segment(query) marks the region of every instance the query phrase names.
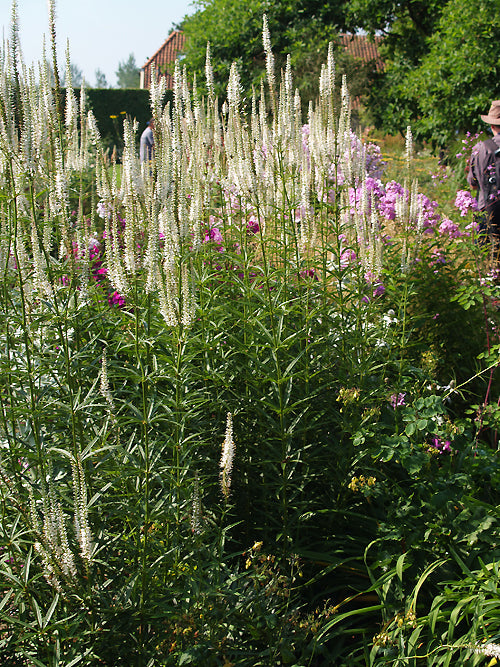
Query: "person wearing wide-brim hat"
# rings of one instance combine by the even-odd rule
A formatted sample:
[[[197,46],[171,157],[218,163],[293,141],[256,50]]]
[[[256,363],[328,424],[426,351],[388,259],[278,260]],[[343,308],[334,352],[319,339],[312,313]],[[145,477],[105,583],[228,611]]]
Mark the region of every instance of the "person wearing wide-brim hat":
[[[477,189],[477,202],[479,213],[477,217],[481,233],[488,236],[492,246],[494,265],[495,270],[500,268],[500,99],[492,102],[487,115],[480,115],[482,120],[490,125],[493,137],[477,144],[472,151],[467,176],[467,180],[472,189]]]

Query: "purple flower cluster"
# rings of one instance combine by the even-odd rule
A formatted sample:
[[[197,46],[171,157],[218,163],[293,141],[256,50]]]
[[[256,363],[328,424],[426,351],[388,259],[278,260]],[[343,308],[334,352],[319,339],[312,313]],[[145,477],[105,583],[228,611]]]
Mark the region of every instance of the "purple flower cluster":
[[[368,285],[372,286],[372,298],[376,298],[383,295],[385,292],[385,287],[378,276],[375,275],[371,272],[367,272],[365,275],[365,279]],[[365,302],[369,302],[369,299],[365,297]]]
[[[436,228],[441,219],[440,214],[436,210],[438,206],[438,202],[434,200],[432,201],[424,194],[420,193],[418,196],[418,200],[423,212],[423,228],[428,232]]]
[[[410,193],[398,182],[393,180],[389,182],[384,186],[380,180],[371,177],[367,177],[366,182],[366,191],[370,196],[368,202],[368,211],[370,213],[372,197],[376,208],[380,215],[389,221],[395,220],[397,203],[402,197],[408,202],[410,198]],[[424,230],[428,232],[436,228],[441,220],[441,216],[436,210],[438,206],[438,201],[432,201],[425,195],[421,193],[418,196],[418,203],[422,213]],[[354,208],[358,208],[361,204],[361,187],[349,188],[349,199],[351,207],[351,214],[354,214]]]
[[[376,179],[380,179],[383,175],[386,163],[382,158],[381,149],[377,144],[370,142],[364,145],[355,133],[350,130],[350,147],[351,157],[364,157],[365,167],[367,176]]]
[[[347,237],[343,234],[339,234],[339,241],[341,242],[340,263],[340,267],[343,269],[347,268],[348,266],[356,261],[357,256],[354,250],[350,247],[346,248],[344,245],[347,239]]]
[[[217,248],[217,252],[224,252],[223,238],[219,228],[214,226],[210,226],[204,230],[204,237],[202,241],[204,243],[213,243]],[[213,216],[211,216],[210,224],[213,225],[214,221]]]
[[[260,225],[258,220],[255,216],[251,215],[247,222],[247,232],[250,234],[258,234],[260,230]]]
[[[125,298],[115,290],[105,287],[108,271],[104,264],[106,234],[105,231],[102,235],[104,243],[100,241],[94,236],[89,239],[87,252],[90,266],[90,271],[91,279],[97,284],[101,284],[106,288],[108,304],[113,307],[123,308],[126,304]],[[98,213],[101,217],[110,217],[111,214],[108,212],[104,204],[101,202],[97,205]],[[73,243],[73,254],[77,259],[83,256],[77,244]],[[119,216],[117,216],[122,232],[125,227],[125,220]],[[62,280],[63,284],[69,284],[68,278],[64,276]]]
[[[391,395],[390,399],[390,403],[395,411],[397,407],[401,407],[405,405],[405,401],[406,393],[397,393],[399,394],[395,394]]]
[[[406,193],[402,185],[393,180],[386,184],[382,194],[379,199],[377,207],[381,215],[388,220],[394,220],[396,216],[396,201]],[[408,198],[408,193],[405,194]]]
[[[314,268],[310,268],[308,269],[304,269],[299,272],[299,278],[304,279],[309,278],[317,281],[318,279]]]
[[[455,207],[459,209],[461,217],[464,217],[471,211],[477,210],[477,200],[471,195],[469,191],[463,190],[459,190],[456,194],[455,203]]]
[[[432,452],[442,454],[450,454],[452,450],[451,451],[450,440],[443,440],[437,437],[431,438],[431,443],[429,447],[428,451],[432,453]]]
[[[460,229],[458,224],[454,223],[449,219],[445,217],[439,226],[438,230],[441,235],[447,235],[451,239],[455,239],[464,236],[464,233]]]
[[[429,262],[429,266],[432,267],[438,265],[446,264],[446,255],[443,249],[436,248],[431,249],[431,258]]]
[[[382,157],[381,150],[377,144],[370,142],[364,144],[354,132],[350,131],[349,138],[350,159],[363,158],[367,176],[376,179],[380,179],[383,175],[386,164]],[[342,169],[342,165],[332,158],[332,163],[329,172],[330,180],[335,181],[337,185],[343,185],[345,178]],[[302,143],[304,151],[309,161],[310,158],[310,151],[309,144],[310,128],[308,124],[302,125]],[[344,159],[348,160],[347,154]]]
[[[371,212],[371,204],[372,198],[371,193],[373,193],[376,202],[382,201],[385,195],[385,190],[380,180],[370,176],[366,178],[365,185],[368,198],[367,204],[368,206],[367,212]],[[348,191],[349,201],[351,208],[351,214],[355,214],[355,209],[360,207],[362,195],[362,187],[357,187],[355,188],[351,187]],[[333,191],[329,196],[329,200],[333,201],[334,197]],[[379,205],[376,206],[380,210]]]
[[[439,164],[437,173],[431,175],[432,180],[437,181],[442,184],[443,183],[444,183],[448,180],[450,175],[448,171],[446,166],[442,164]]]

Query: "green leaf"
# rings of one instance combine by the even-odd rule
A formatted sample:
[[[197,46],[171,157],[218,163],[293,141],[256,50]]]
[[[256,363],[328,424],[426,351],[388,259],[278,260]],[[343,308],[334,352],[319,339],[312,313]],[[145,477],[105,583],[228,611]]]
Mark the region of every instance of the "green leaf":
[[[417,426],[416,422],[410,422],[405,428],[405,434],[409,437],[413,436],[416,432]]]

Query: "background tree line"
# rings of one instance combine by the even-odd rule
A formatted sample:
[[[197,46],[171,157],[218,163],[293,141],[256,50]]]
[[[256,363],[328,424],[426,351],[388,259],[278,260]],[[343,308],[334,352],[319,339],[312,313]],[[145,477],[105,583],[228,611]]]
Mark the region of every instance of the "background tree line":
[[[336,46],[338,74],[347,73],[352,96],[361,96],[370,121],[383,131],[394,134],[405,131],[408,124],[417,138],[430,141],[435,147],[443,146],[459,133],[484,128],[478,114],[486,112],[492,99],[500,98],[500,3],[483,0],[338,0],[331,2],[319,0],[196,0],[196,11],[179,25],[187,36],[185,63],[189,73],[196,74],[198,85],[203,89],[206,47],[209,40],[218,94],[223,97],[232,61],[238,64],[242,87],[248,94],[253,88],[258,91],[266,65],[262,43],[262,15],[267,14],[277,72],[284,66],[287,54],[291,55],[295,84],[306,104],[316,93],[315,86],[321,64],[325,62],[328,42],[332,41]],[[385,37],[379,50],[385,66],[382,72],[347,55],[340,45],[338,33],[364,31],[370,39],[377,34]]]

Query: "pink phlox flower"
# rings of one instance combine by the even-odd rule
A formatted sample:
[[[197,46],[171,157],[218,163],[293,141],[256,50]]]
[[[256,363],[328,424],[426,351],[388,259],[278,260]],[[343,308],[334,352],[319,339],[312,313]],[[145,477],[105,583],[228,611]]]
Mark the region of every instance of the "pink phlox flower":
[[[246,225],[247,231],[250,234],[258,234],[260,230],[260,225],[258,220],[253,214],[248,220]]]
[[[386,191],[380,179],[374,177],[368,176],[366,179],[366,188],[369,193],[373,192],[378,199],[379,199],[385,195]]]
[[[376,179],[378,179],[382,177],[386,163],[382,158],[381,147],[372,142],[364,144],[358,136],[351,130],[350,133],[350,149],[351,157],[355,159],[361,158],[364,160],[365,168],[367,176]]]
[[[18,463],[21,469],[25,470],[28,469],[29,465],[25,458],[18,458]]]
[[[384,193],[382,194],[378,203],[378,209],[381,215],[388,220],[394,220],[396,216],[396,203],[399,197],[405,194],[405,190],[401,184],[393,180],[386,184]]]
[[[223,245],[223,238],[221,233],[218,227],[211,227],[205,230],[205,234],[203,239],[203,243],[207,243],[212,242],[218,245]]]
[[[89,246],[89,260],[97,260],[101,255],[101,249],[100,244],[97,240],[93,239],[90,240],[95,242],[94,243],[90,243]]]
[[[377,280],[377,276],[371,271],[367,271],[364,276],[365,280],[368,284],[372,284],[373,283]]]
[[[357,188],[350,187],[348,191],[349,202],[350,206],[350,211],[351,215],[355,215],[356,210],[360,211],[362,199],[362,187],[355,187]],[[370,198],[367,198],[367,212],[369,213],[371,209],[371,205]]]
[[[429,263],[429,267],[435,266],[437,264],[446,264],[446,255],[443,249],[435,248],[431,250],[431,260]]]
[[[121,294],[115,290],[115,291],[109,294],[108,297],[108,302],[110,306],[114,306],[118,308],[122,308],[124,307],[126,302],[124,298]]]
[[[376,206],[385,195],[385,190],[383,185],[380,180],[372,177],[367,177],[364,183],[367,201],[367,213],[370,213],[372,204],[372,193],[374,195]],[[348,194],[351,207],[351,214],[354,214],[354,209],[359,209],[361,203],[361,199],[363,195],[363,187],[360,183],[356,188],[349,188]]]
[[[465,190],[459,190],[456,194],[455,203],[455,207],[459,209],[461,217],[465,217],[469,211],[473,211],[477,210],[477,200],[473,197],[469,191]]]
[[[365,152],[366,170],[369,177],[373,177],[375,179],[379,179],[383,176],[387,163],[383,160],[380,146],[371,142],[365,145]]]
[[[94,279],[98,281],[102,280],[107,277],[108,269],[104,267],[101,267],[94,271],[93,270],[93,275]]]
[[[438,205],[438,201],[432,201],[424,194],[420,193],[418,196],[418,202],[423,214],[423,224],[424,230],[428,232],[435,228],[441,220],[441,215],[436,212]]]
[[[341,268],[346,268],[352,263],[356,261],[357,255],[353,249],[347,248],[342,251],[340,257],[340,264]]]
[[[299,278],[305,279],[306,278],[310,278],[317,281],[318,279],[314,268],[307,268],[309,269],[304,269],[299,272]]]
[[[226,187],[224,191],[224,196],[227,208],[232,211],[239,211],[241,207],[240,202],[240,197],[235,185],[231,185]],[[215,216],[210,216],[211,221]]]
[[[466,226],[466,235],[470,236],[471,234],[474,235],[479,233],[480,231],[480,226],[478,222],[474,221],[473,222]]]
[[[102,201],[98,203],[96,207],[97,213],[102,219],[110,219],[112,214],[111,209],[110,211],[109,207]]]
[[[365,273],[365,280],[368,284],[372,286],[372,297],[375,298],[384,294],[385,292],[385,287],[378,276],[372,272],[369,271]]]
[[[463,235],[458,225],[447,218],[444,218],[440,225],[438,229],[439,233],[443,235],[448,235],[449,239],[454,239],[462,237]]]
[[[443,440],[437,437],[431,439],[431,447],[429,451],[436,451],[440,453],[440,454],[451,453],[451,448],[449,440]]]
[[[406,392],[399,392],[401,393],[391,395],[390,399],[390,403],[395,411],[397,407],[401,407],[405,405],[405,402]]]

